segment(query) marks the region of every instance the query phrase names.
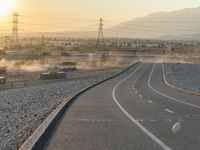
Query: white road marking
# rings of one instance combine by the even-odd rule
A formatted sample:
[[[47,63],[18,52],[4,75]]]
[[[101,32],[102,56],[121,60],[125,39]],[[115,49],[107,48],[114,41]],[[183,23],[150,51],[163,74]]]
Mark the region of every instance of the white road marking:
[[[86,122],[112,122],[114,120],[104,119],[79,119],[79,121]]]
[[[118,101],[115,95],[116,91],[116,90],[123,82],[127,80],[139,70],[143,65],[143,64],[141,65],[134,71],[128,76],[120,81],[114,88],[112,94],[113,99],[116,104],[119,108],[130,120],[131,121],[141,129],[141,131],[147,135],[156,143],[162,148],[165,150],[171,150],[171,148],[166,145],[157,137],[148,130],[143,126],[134,118],[124,109]]]
[[[136,90],[135,85],[142,76],[143,74],[146,70],[148,68],[149,64],[145,67],[145,70],[140,74],[140,76],[134,81],[132,86],[133,86],[133,89],[137,95],[137,93],[140,93]],[[143,96],[140,96],[140,97],[143,97]],[[135,90],[136,90],[136,91]]]
[[[154,119],[150,119],[151,122],[156,122],[156,120]]]
[[[168,98],[169,99],[173,100],[180,103],[188,105],[193,107],[198,108],[200,109],[200,106],[186,102],[180,100],[167,95],[160,92],[153,88],[150,83],[151,81],[152,76],[154,71],[155,65],[154,63],[154,65],[151,72],[150,77],[149,75],[148,85],[150,88],[151,89],[158,94]]]
[[[185,114],[185,117],[189,117],[189,115],[187,114]]]
[[[170,119],[164,119],[164,121],[168,122],[172,122],[172,120]]]
[[[199,114],[195,114],[192,116],[196,117],[200,117],[200,115]]]
[[[143,96],[144,95],[140,95],[138,96],[142,98]]]
[[[154,101],[148,100],[148,103],[152,104],[153,102]]]
[[[144,72],[145,72],[149,65],[149,63],[145,68],[145,69],[135,81],[134,81],[132,86],[133,86],[134,89],[135,87],[135,85],[142,76]]]
[[[170,113],[174,113],[172,110],[166,109],[165,110],[165,111]]]

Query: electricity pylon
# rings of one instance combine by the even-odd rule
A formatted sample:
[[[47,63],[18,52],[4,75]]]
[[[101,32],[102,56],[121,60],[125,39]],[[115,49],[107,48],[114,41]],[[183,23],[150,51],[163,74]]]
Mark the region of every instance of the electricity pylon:
[[[101,48],[104,44],[104,40],[103,29],[103,20],[104,19],[100,18],[99,23],[99,28],[97,40],[97,48]]]

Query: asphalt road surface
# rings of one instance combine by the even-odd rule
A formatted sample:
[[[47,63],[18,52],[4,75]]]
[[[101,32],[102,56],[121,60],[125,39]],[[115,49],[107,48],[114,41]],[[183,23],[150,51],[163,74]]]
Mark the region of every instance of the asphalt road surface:
[[[200,97],[184,94],[174,90],[166,86],[163,81],[162,64],[155,64],[141,63],[136,65],[135,65],[122,74],[99,85],[89,90],[76,99],[66,113],[55,132],[47,147],[48,150],[158,150],[162,149],[167,150],[173,149],[176,150],[200,150]]]

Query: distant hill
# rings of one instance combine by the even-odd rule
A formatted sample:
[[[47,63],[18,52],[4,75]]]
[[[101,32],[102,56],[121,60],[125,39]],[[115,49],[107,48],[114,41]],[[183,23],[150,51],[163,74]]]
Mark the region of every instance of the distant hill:
[[[190,39],[190,38],[199,39],[200,35],[200,7],[196,8],[188,8],[176,11],[170,12],[161,12],[153,13],[149,15],[131,20],[120,24],[108,30],[108,35],[114,35],[123,37],[148,38],[162,38],[167,39],[167,38],[171,39],[175,38]]]
[[[150,38],[173,39],[179,39],[196,40],[200,40],[200,7],[196,8],[186,8],[184,9],[171,12],[159,12],[153,13],[143,17],[136,18],[126,22],[121,23],[113,27],[106,29],[104,29],[104,33],[105,37],[113,37],[146,38]],[[38,34],[48,36],[58,36],[83,37],[88,38],[93,37],[97,37],[97,30],[95,31],[76,31],[66,32],[66,31],[43,33],[41,32],[36,34]]]

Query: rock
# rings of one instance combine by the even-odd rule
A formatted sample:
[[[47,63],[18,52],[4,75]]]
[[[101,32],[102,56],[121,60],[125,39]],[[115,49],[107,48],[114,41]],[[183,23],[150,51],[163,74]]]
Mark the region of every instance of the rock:
[[[199,90],[200,85],[199,81],[200,79],[200,75],[199,77],[200,71],[200,65],[198,64],[178,64],[180,65],[172,64],[165,64],[165,68],[166,80],[171,84],[177,87],[191,91],[198,93],[200,93],[200,88]]]
[[[99,81],[106,77],[110,77],[114,73],[118,72],[115,70],[105,70],[102,75],[97,75],[89,80],[88,77],[85,79],[77,80],[73,81],[57,82],[46,85],[37,86],[33,87],[29,87],[18,89],[13,89],[2,91],[0,91],[0,108],[1,112],[0,116],[1,120],[0,119],[0,124],[3,124],[0,136],[0,149],[5,149],[7,150],[14,149],[16,141],[18,146],[22,144],[34,131],[51,112],[56,109],[59,104],[63,102],[66,98],[71,96],[82,89]]]

